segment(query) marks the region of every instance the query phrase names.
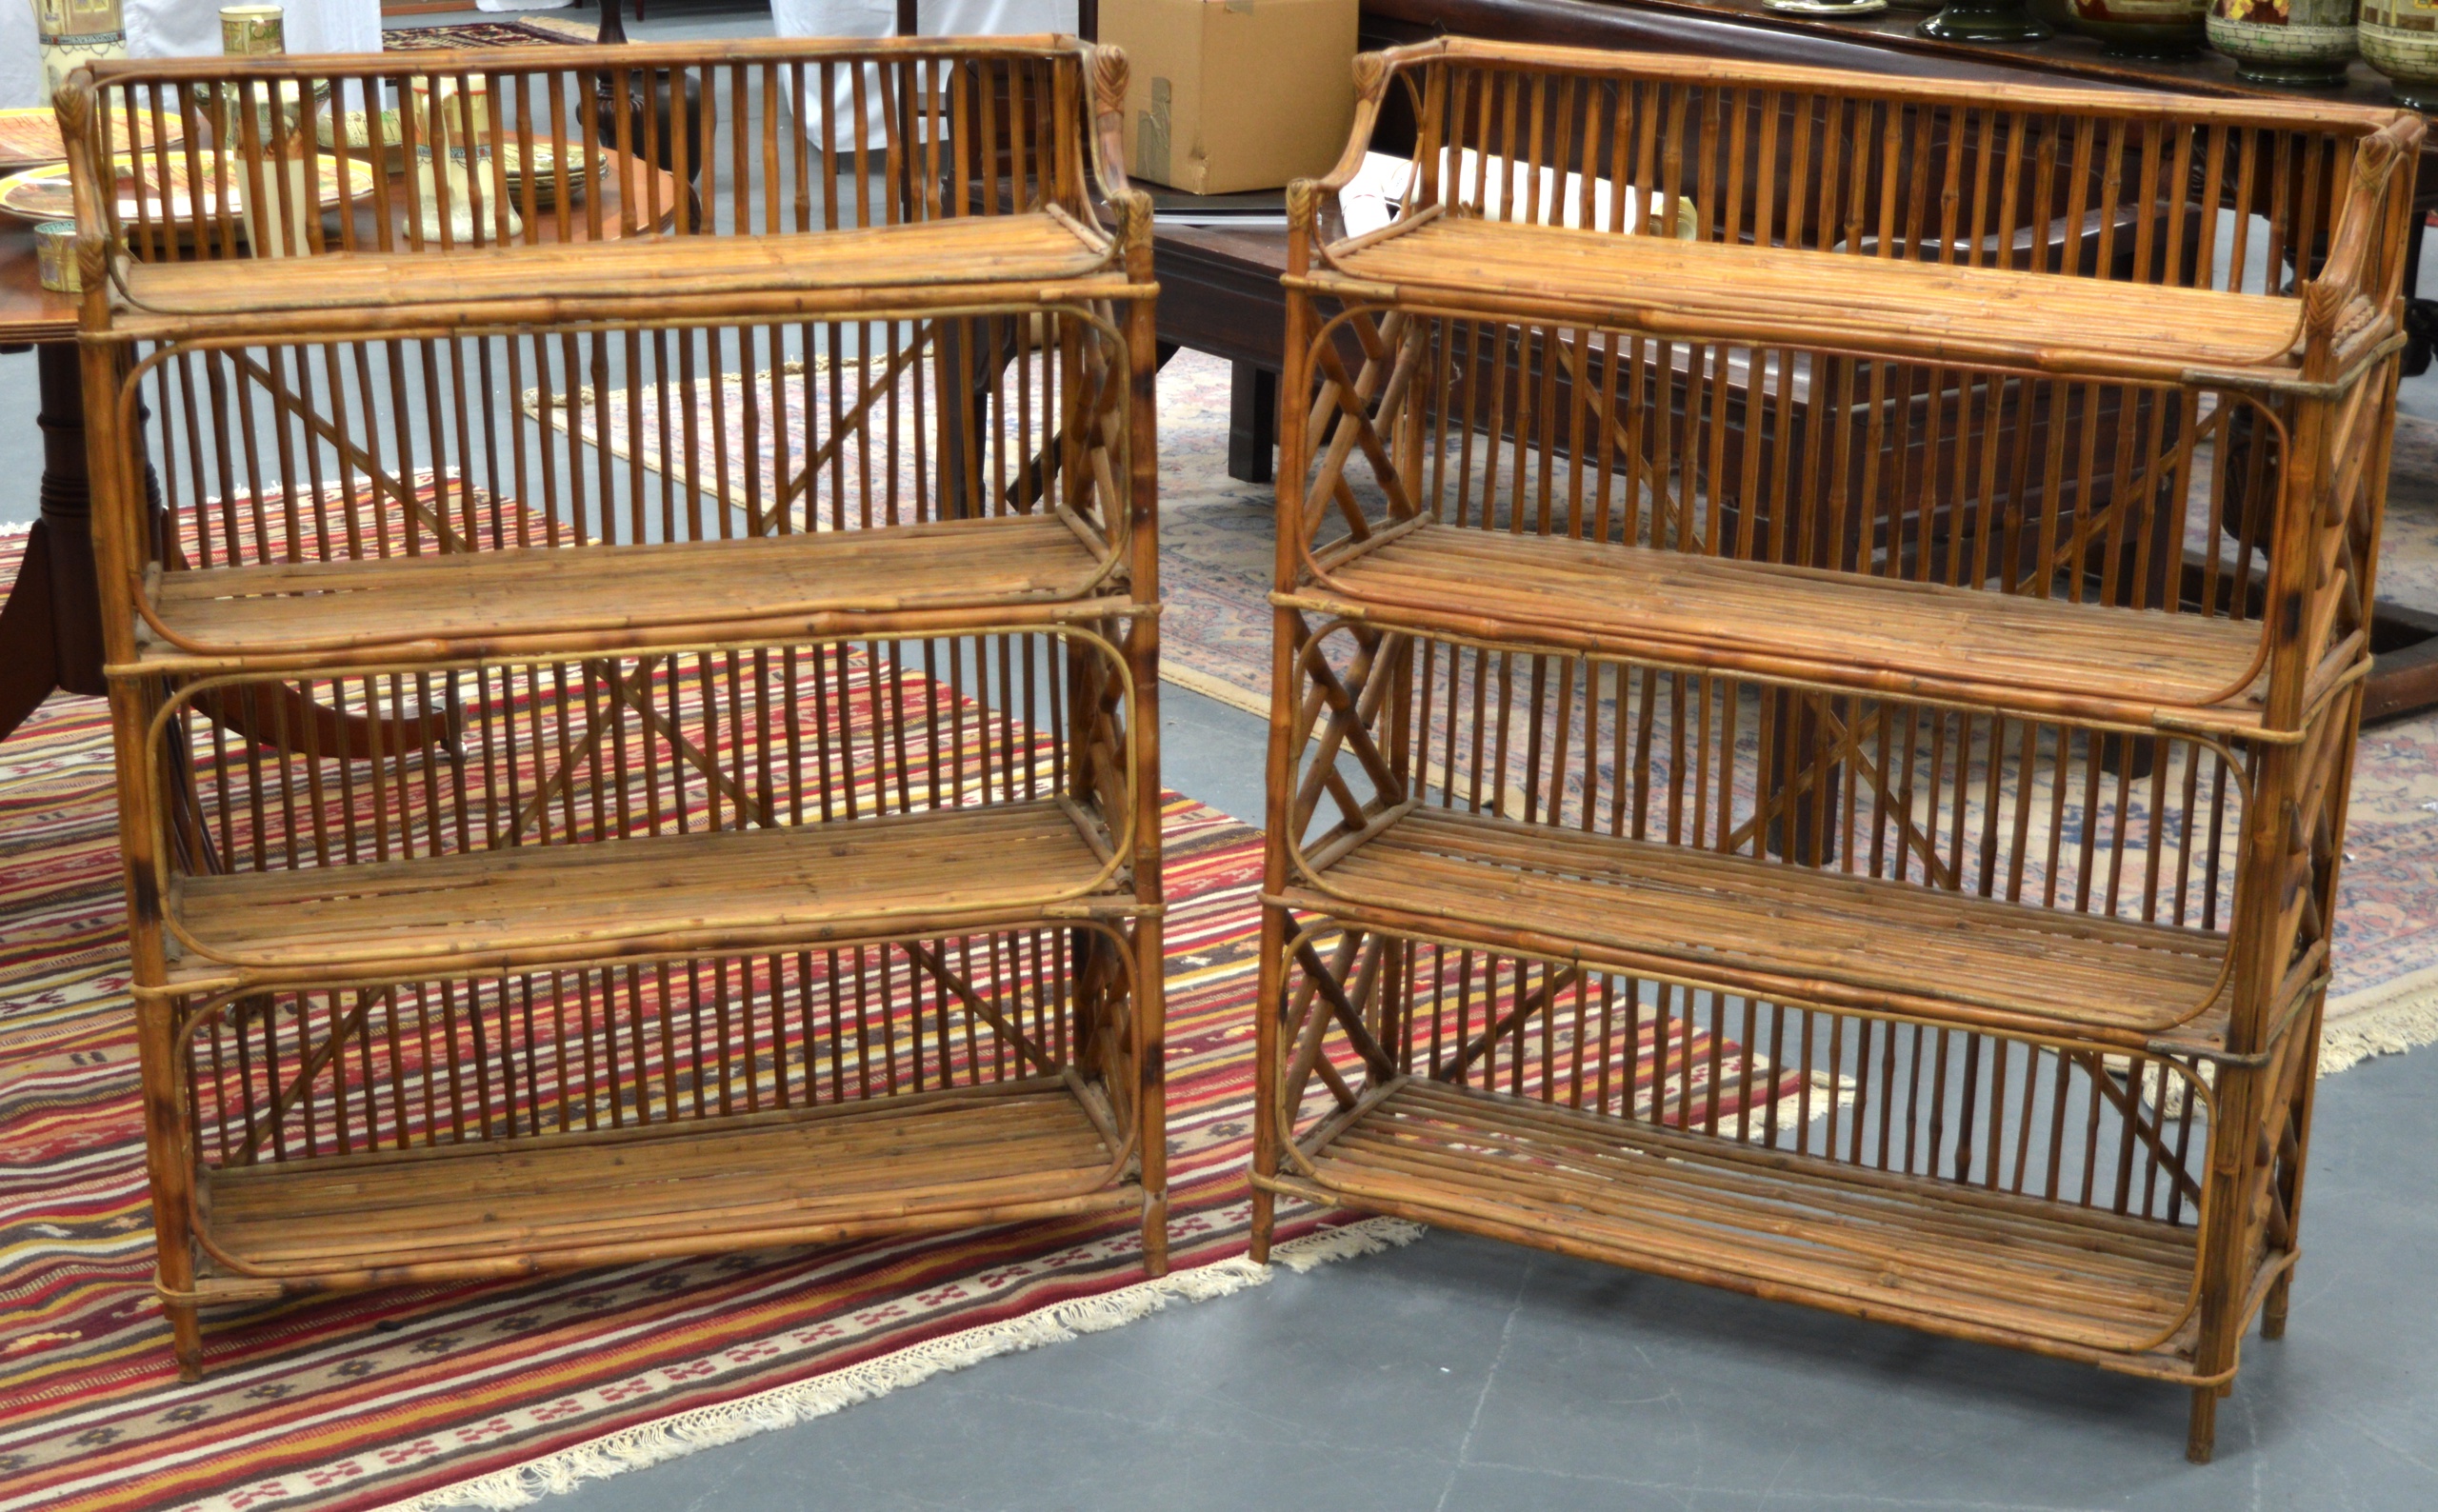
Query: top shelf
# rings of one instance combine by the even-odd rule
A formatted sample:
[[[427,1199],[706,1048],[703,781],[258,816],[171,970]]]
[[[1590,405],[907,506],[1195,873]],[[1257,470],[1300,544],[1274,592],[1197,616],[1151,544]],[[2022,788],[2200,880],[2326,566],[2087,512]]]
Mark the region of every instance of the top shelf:
[[[312,257],[120,264],[123,288],[113,290],[110,334],[117,339],[161,341],[190,336],[473,328],[536,324],[821,314],[992,304],[1036,304],[1141,295],[1124,275],[1118,247],[1096,230],[1053,209],[1016,214],[969,216],[812,233],[632,237],[615,242],[397,252],[340,252]]]
[[[1717,244],[1506,222],[1442,213],[1420,215],[1376,237],[1332,245],[1308,283],[1335,298],[1560,320],[1717,342],[1867,352],[1886,359],[2175,384],[2204,376],[2274,383],[2300,377],[2304,306],[2296,299],[1818,251]],[[2355,299],[2339,317],[2340,354],[2375,347],[2392,324],[2367,300]]]

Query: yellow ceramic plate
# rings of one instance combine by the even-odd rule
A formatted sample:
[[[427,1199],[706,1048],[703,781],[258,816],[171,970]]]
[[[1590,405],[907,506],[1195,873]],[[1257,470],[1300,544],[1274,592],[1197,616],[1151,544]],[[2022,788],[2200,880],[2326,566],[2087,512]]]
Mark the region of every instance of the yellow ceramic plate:
[[[123,153],[116,158],[119,218],[127,224],[138,221],[138,195],[147,200],[151,220],[191,221],[199,211],[189,193],[187,156],[182,152],[171,157],[166,192],[154,182],[155,161],[146,157],[139,185],[135,157]],[[36,223],[73,218],[74,209],[67,164],[58,164],[23,171],[0,180],[0,214]],[[205,181],[199,214],[215,218],[219,212],[215,192],[217,156],[205,149],[195,153]],[[332,159],[320,159],[320,208],[327,211],[341,202],[338,164]],[[374,172],[366,163],[351,161],[347,165],[352,196],[370,196],[374,186]],[[230,215],[242,215],[243,185],[231,184]]]
[[[47,107],[0,109],[0,170],[65,161],[66,149],[53,109]],[[163,124],[170,146],[184,141],[185,124],[179,112],[165,112]],[[149,113],[137,115],[135,127],[139,146],[151,143],[153,123]],[[113,122],[113,135],[123,139],[128,129],[123,120]]]

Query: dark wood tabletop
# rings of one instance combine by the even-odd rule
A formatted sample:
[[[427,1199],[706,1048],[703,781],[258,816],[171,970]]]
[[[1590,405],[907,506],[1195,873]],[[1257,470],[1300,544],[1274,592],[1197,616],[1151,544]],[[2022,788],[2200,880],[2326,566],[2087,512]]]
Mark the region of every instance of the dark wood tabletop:
[[[1952,79],[2026,79],[2229,97],[2304,98],[2395,109],[2388,79],[2357,58],[2338,89],[2297,90],[2240,79],[2233,59],[2206,49],[2183,58],[2145,59],[2111,56],[2095,39],[2064,31],[2031,44],[1968,44],[1925,38],[1916,30],[1929,12],[1894,9],[1851,18],[1818,18],[1771,12],[1761,0],[1362,0],[1364,45],[1384,46],[1440,33],[1744,58]],[[2438,141],[2424,155],[2438,156]]]

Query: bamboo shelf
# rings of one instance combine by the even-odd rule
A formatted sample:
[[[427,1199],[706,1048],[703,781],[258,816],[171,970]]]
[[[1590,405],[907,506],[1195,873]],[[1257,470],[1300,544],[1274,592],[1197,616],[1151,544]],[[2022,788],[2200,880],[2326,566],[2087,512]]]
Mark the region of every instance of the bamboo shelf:
[[[1694,1281],[2088,1363],[2191,1388],[2190,1457],[2206,1460],[2246,1331],[2285,1327],[2389,436],[2415,116],[2072,91],[1972,92],[1857,74],[1444,40],[1360,59],[1355,137],[1330,176],[1292,186],[1255,1164],[1257,1255],[1280,1196],[1402,1215]],[[1387,225],[1348,236],[1340,202],[1389,109],[1414,131],[1411,178]]]
[[[96,494],[162,1293],[182,1373],[200,1373],[207,1304],[1109,1212],[1139,1214],[1148,1269],[1166,1267],[1150,244],[1148,202],[1117,171],[1118,54],[1046,38],[506,50],[361,59],[142,61],[81,71],[62,97],[78,205]],[[139,118],[184,115],[189,146],[124,152]],[[671,114],[637,103],[658,86],[693,102]]]

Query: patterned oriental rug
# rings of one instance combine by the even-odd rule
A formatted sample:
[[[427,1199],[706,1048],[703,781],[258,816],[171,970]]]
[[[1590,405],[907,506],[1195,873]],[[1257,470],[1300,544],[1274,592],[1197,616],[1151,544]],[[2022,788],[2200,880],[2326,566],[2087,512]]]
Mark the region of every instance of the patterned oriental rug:
[[[545,44],[589,44],[596,40],[595,25],[549,17],[418,27],[391,27],[383,31],[383,50],[395,51],[535,46]]]
[[[519,1505],[547,1491],[825,1413],[988,1357],[1122,1324],[1170,1303],[1227,1294],[1268,1279],[1244,1257],[1259,844],[1253,832],[1174,794],[1167,805],[1172,1274],[1143,1282],[1132,1221],[1123,1215],[859,1244],[648,1263],[517,1284],[384,1290],[208,1315],[206,1381],[177,1383],[150,1285],[152,1260],[105,705],[57,696],[0,749],[0,1512],[349,1512],[385,1506]],[[1289,1214],[1278,1259],[1298,1268],[1410,1240],[1415,1225]],[[1712,1064],[1709,1038],[1676,1019],[1664,1050],[1646,1033],[1636,1101],[1649,1107],[1655,1063],[1669,1068],[1663,1095],[1682,1107],[1700,1100]],[[1742,1052],[1724,1044],[1724,1102],[1732,1105]],[[0,582],[12,581],[22,538],[0,538]]]
[[[1267,600],[1272,570],[1274,491],[1270,486],[1237,483],[1225,470],[1230,370],[1221,359],[1181,350],[1159,373],[1163,679],[1268,720],[1271,627]],[[2357,755],[2323,1070],[2339,1070],[2368,1055],[2396,1052],[2438,1040],[2438,711],[2365,729]],[[2438,423],[2406,418],[2398,422],[2379,577],[2381,600],[2438,613]],[[789,472],[777,474],[779,437],[770,427],[749,436],[738,421],[733,377],[715,426],[711,398],[700,401],[701,476],[711,476],[718,451],[722,477],[744,477],[750,449],[762,476],[793,475],[806,453],[804,378],[790,368],[784,414]],[[623,389],[592,408],[589,391],[575,420],[589,440],[606,430],[612,451],[662,467],[658,415],[629,415]],[[553,409],[551,423],[569,425],[568,410]]]

